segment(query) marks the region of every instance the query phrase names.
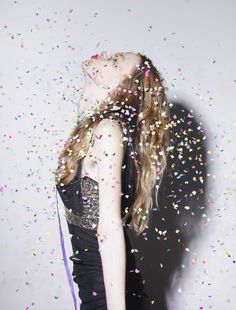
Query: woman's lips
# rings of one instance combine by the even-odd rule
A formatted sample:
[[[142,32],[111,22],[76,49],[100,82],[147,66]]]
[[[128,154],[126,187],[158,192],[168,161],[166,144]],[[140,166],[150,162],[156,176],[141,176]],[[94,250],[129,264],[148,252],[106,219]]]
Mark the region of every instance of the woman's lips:
[[[91,55],[91,59],[95,59],[96,60],[99,56],[100,55],[96,54],[92,56]]]

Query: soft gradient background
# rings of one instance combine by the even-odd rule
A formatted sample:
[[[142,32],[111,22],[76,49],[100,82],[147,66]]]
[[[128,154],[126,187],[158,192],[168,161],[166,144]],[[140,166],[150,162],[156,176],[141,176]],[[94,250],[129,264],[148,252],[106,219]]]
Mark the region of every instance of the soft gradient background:
[[[0,57],[1,167],[0,194],[1,198],[0,279],[0,299],[1,309],[35,309],[66,310],[74,308],[62,259],[54,194],[53,190],[54,184],[52,172],[57,167],[57,156],[76,120],[77,106],[84,81],[81,65],[82,60],[102,51],[141,51],[151,58],[164,77],[169,87],[169,99],[184,104],[204,130],[207,141],[207,180],[206,201],[208,207],[204,225],[200,225],[201,238],[194,242],[186,253],[181,275],[173,277],[172,287],[167,297],[169,309],[186,310],[212,309],[217,310],[236,310],[235,218],[236,182],[235,168],[236,154],[235,140],[236,130],[235,106],[236,78],[235,18],[236,2],[232,0],[126,1],[54,1],[12,1],[0,0]],[[68,257],[71,252],[70,242],[61,202],[60,210]]]

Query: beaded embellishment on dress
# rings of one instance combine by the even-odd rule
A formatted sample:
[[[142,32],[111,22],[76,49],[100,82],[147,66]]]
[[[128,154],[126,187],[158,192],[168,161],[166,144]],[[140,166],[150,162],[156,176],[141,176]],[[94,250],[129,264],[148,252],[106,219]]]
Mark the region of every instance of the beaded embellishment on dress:
[[[97,228],[99,216],[99,199],[98,182],[94,180],[87,176],[85,176],[80,178],[80,182],[79,182],[81,197],[80,197],[83,208],[83,214],[79,215],[71,210],[72,209],[65,208],[65,214],[68,222],[76,226],[79,226],[87,229],[96,230]]]

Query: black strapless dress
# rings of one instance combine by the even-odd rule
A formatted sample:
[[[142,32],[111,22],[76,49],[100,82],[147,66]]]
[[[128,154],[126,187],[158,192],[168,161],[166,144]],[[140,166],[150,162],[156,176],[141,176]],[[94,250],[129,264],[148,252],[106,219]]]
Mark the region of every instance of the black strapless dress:
[[[99,193],[98,182],[87,176],[81,177],[81,160],[79,160],[78,172],[75,179],[67,185],[61,187],[56,185],[58,191],[65,207],[65,215],[71,237],[71,242],[73,251],[73,255],[69,257],[73,264],[73,273],[72,271],[73,280],[78,286],[79,290],[78,294],[81,301],[80,310],[107,310],[105,289],[103,276],[101,256],[99,250],[98,240],[96,235],[99,216]],[[134,255],[131,250],[126,230],[128,229],[127,224],[124,224],[124,232],[126,243],[126,310],[149,310],[150,308],[148,297],[145,290],[140,273],[136,273],[136,264]],[[124,160],[126,163],[126,172],[122,172],[122,192],[131,188],[128,184],[133,176],[129,173],[131,168],[127,159],[129,147],[128,146]],[[130,192],[129,195],[123,195],[122,203],[121,218],[125,215],[124,209],[132,200],[132,196]]]

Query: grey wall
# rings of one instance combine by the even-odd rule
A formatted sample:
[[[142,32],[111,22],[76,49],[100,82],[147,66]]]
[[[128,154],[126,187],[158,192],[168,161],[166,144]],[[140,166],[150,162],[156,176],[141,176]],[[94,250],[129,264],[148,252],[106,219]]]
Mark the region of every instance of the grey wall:
[[[81,69],[81,61],[95,52],[107,51],[141,51],[151,58],[165,78],[169,88],[169,97],[173,102],[180,103],[193,115],[199,126],[203,126],[207,142],[205,150],[208,156],[205,194],[207,210],[204,220],[198,227],[201,237],[192,242],[184,257],[181,274],[177,273],[173,275],[172,287],[167,297],[169,309],[186,310],[208,309],[221,310],[236,309],[235,290],[235,177],[235,137],[236,133],[235,104],[236,75],[235,48],[235,16],[236,2],[232,0],[184,1],[53,1],[2,1],[0,17],[1,66],[0,72],[1,152],[1,176],[0,193],[1,197],[0,280],[0,308],[15,309],[72,309],[73,305],[62,259],[56,213],[52,171],[56,168],[58,153],[73,126],[76,116],[80,90],[83,85],[83,75]],[[68,256],[71,251],[69,237],[60,201],[60,209]]]

